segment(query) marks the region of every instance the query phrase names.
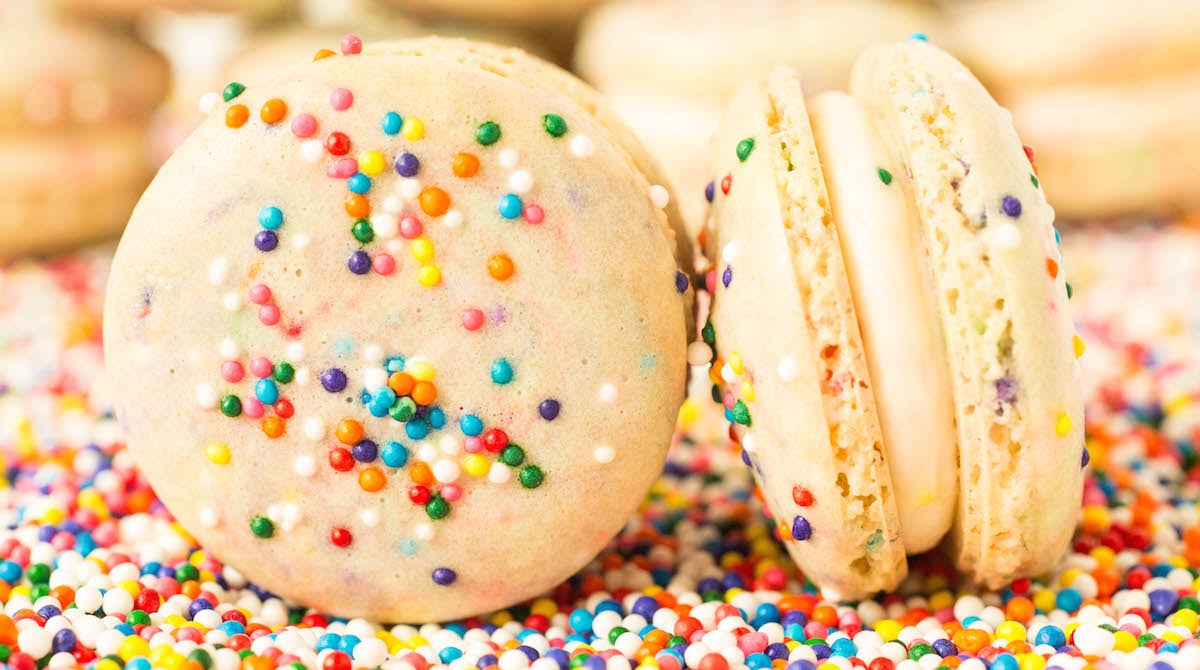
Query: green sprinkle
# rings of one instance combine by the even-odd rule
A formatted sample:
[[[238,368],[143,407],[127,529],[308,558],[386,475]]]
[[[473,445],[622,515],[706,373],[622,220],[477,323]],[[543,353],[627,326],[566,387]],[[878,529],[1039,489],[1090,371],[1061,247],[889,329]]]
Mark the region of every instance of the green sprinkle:
[[[1073,288],[1070,282],[1065,282],[1066,291],[1068,299],[1071,299],[1073,296]]]
[[[492,121],[488,121],[478,126],[475,135],[475,139],[480,145],[489,146],[500,140],[501,130],[499,125]]]
[[[930,645],[923,643],[917,643],[910,648],[908,654],[909,659],[915,662],[924,656],[936,653]]]
[[[1030,174],[1031,184],[1036,188],[1040,188],[1040,183],[1038,178],[1035,174]]]
[[[38,584],[47,583],[51,574],[51,570],[48,565],[41,563],[36,563],[29,566],[26,573],[27,578],[31,584]]]
[[[290,383],[294,379],[295,369],[291,364],[286,362],[279,362],[274,367],[273,372],[273,376],[276,381],[282,384]]]
[[[415,402],[409,396],[405,396],[398,399],[396,403],[389,410],[390,416],[395,420],[401,422],[407,422],[415,416],[416,408]]]
[[[561,137],[568,131],[568,127],[564,119],[560,116],[556,114],[547,114],[543,116],[543,126],[547,133],[556,138]]]
[[[622,634],[630,631],[622,626],[614,626],[609,632],[607,637],[610,644],[615,645],[617,639]]]
[[[201,648],[195,648],[185,657],[190,661],[194,661],[206,670],[212,667],[213,660],[210,654],[205,650]]]
[[[245,89],[244,85],[235,81],[229,83],[223,90],[222,95],[225,102],[232,101],[243,93]]]
[[[236,417],[240,415],[242,411],[242,404],[238,396],[231,394],[224,395],[220,402],[220,410],[226,417]]]
[[[353,225],[351,230],[352,234],[357,241],[362,244],[367,244],[374,240],[375,234],[371,223],[366,219],[358,219]]]
[[[711,395],[713,402],[722,403],[723,397],[720,387],[716,384],[711,385]]]
[[[529,489],[533,489],[538,487],[543,483],[545,475],[538,465],[527,465],[519,472],[518,479],[522,487]]]
[[[436,520],[443,519],[450,513],[451,509],[449,502],[439,495],[434,495],[425,505],[425,510],[427,514],[431,519]]]
[[[176,570],[175,575],[176,580],[182,583],[183,582],[199,579],[199,572],[197,568],[189,563],[181,564]]]
[[[129,612],[126,616],[126,623],[136,626],[137,625],[150,625],[150,619],[149,614],[142,610],[136,609]]]
[[[524,450],[518,445],[514,444],[509,444],[501,451],[498,458],[503,463],[511,467],[519,466],[524,462],[525,456]]]
[[[6,644],[0,644],[0,662],[7,662],[10,657],[11,657],[12,651],[10,646]]]
[[[741,140],[736,147],[736,154],[740,162],[745,162],[751,154],[755,146],[755,139],[751,137]]]
[[[569,665],[570,670],[577,670],[582,667],[587,661],[590,655],[585,653],[581,653],[570,658]]]
[[[265,539],[271,538],[274,534],[275,530],[273,522],[269,519],[260,515],[256,515],[249,521],[250,528],[254,535],[260,538]]]
[[[883,533],[881,529],[877,529],[870,539],[866,542],[865,546],[868,551],[873,551],[879,548],[883,541]]]
[[[48,584],[44,583],[40,583],[33,585],[30,591],[30,600],[34,602],[41,598],[49,595],[50,591]]]
[[[702,329],[701,334],[703,341],[711,346],[715,346],[715,330],[712,325],[711,321],[707,321]]]
[[[237,652],[240,659],[244,659],[255,654],[250,648],[244,648]]]
[[[884,185],[890,185],[893,179],[892,175],[889,171],[881,167],[877,169],[879,178]]]
[[[732,417],[736,423],[749,427],[752,422],[749,410],[745,403],[741,400],[738,400],[735,404],[731,411]]]

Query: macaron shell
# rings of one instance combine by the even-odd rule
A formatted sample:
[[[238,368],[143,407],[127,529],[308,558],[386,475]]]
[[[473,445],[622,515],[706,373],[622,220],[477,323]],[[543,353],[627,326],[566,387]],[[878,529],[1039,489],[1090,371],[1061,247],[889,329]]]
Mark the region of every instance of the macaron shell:
[[[906,551],[911,554],[929,550],[938,544],[950,528],[956,507],[958,466],[952,395],[944,345],[933,307],[934,292],[918,249],[919,222],[912,203],[911,185],[902,164],[887,151],[873,124],[854,100],[841,92],[827,92],[810,99],[808,109],[842,250],[846,263],[882,426],[887,464],[891,473]]]
[[[926,255],[933,269],[955,396],[960,466],[959,514],[952,535],[958,568],[991,587],[1050,568],[1062,554],[1074,529],[1082,493],[1083,415],[1077,364],[1073,352],[1073,332],[1060,254],[1054,239],[1053,217],[1009,117],[964,66],[945,53],[917,39],[867,51],[855,67],[852,92],[881,126],[913,177]]]
[[[853,599],[896,586],[907,571],[892,486],[884,460],[881,435],[848,283],[796,72],[783,66],[772,72],[765,83],[739,91],[714,138],[713,157],[717,184],[707,248],[716,278],[711,318],[719,360],[735,420],[742,425],[741,439],[790,554],[831,599]],[[794,538],[793,529],[811,537]]]
[[[676,290],[677,269],[661,213],[651,203],[645,179],[587,111],[551,87],[532,87],[472,63],[417,55],[421,47],[379,45],[379,52],[324,59],[281,74],[221,105],[164,167],[136,210],[115,261],[105,319],[106,352],[131,450],[173,513],[207,548],[265,588],[337,615],[389,620],[442,620],[486,611],[539,594],[585,564],[625,522],[660,470],[686,380],[685,297]],[[351,157],[378,148],[389,162],[369,193],[377,209],[399,181],[389,163],[403,149],[420,156],[420,183],[443,188],[463,218],[457,229],[443,217],[420,215],[443,276],[433,289],[418,284],[415,247],[398,237],[392,276],[351,274],[346,258],[360,246],[350,234],[346,182],[325,176],[334,158],[322,153],[315,165],[304,158],[305,141],[321,142],[334,129],[351,137]],[[409,499],[414,459],[461,461],[467,454],[458,420],[469,412],[508,434],[545,476],[533,489],[517,484],[518,471],[488,455],[498,480],[461,474],[462,495],[446,518],[434,520]],[[424,439],[405,437],[404,425],[368,415],[359,395],[382,353],[431,363],[447,428]],[[202,400],[226,393],[253,394],[253,381],[222,382],[225,340],[247,357],[292,361],[296,379],[279,387],[296,409],[283,437],[269,440],[254,419],[227,417]],[[338,473],[328,462],[336,426],[346,416],[360,421],[379,446],[394,438],[409,447],[408,466],[383,470],[388,483],[376,494],[359,487],[358,470]],[[518,168],[530,171],[534,185],[522,197],[544,208],[544,221],[506,220],[496,211]],[[277,206],[284,216],[277,249],[263,254],[252,244],[264,206]],[[262,324],[245,297],[258,284],[267,285],[282,317],[279,328]],[[386,135],[379,123],[389,110],[423,121],[423,139]],[[290,115],[274,126],[258,120],[258,110],[272,97],[286,101]],[[315,116],[319,140],[296,138],[288,125],[301,112]],[[451,174],[451,160],[460,152],[474,153],[481,163],[474,177]],[[489,258],[499,251],[511,257],[517,270],[505,281],[489,275]],[[255,114],[241,129],[226,127],[225,109],[245,103]],[[344,391],[328,392],[319,377],[334,366],[350,377]],[[488,147],[476,142],[476,127],[490,119],[501,126],[501,137]],[[255,537],[248,522],[259,515],[275,520],[273,538]],[[479,307],[484,324],[476,333],[459,322],[466,307]],[[560,114],[568,131],[555,138],[542,125],[544,113]],[[344,87],[354,95],[349,109],[331,110],[331,92]],[[211,463],[205,451],[213,443],[229,448],[229,466]],[[437,568],[452,568],[458,578],[447,586],[430,579]],[[330,541],[337,527],[353,535],[347,548]],[[562,409],[551,416],[538,409],[548,397]],[[371,254],[393,247],[376,240]]]

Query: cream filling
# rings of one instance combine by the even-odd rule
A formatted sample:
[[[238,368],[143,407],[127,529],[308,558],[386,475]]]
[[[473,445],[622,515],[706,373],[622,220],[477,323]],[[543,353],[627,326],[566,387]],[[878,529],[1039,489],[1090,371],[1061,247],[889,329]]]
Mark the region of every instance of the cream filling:
[[[887,151],[880,135],[858,104],[846,94],[830,92],[812,98],[808,109],[850,283],[874,390],[906,551],[913,554],[933,548],[952,526],[957,500],[957,459],[953,399],[945,348],[938,329],[931,282],[918,245],[919,222],[903,165]]]

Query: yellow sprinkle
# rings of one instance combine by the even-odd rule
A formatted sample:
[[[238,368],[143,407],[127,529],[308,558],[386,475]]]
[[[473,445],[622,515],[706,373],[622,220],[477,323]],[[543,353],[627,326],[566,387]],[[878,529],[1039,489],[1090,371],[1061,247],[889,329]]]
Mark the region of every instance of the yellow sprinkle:
[[[20,597],[29,598],[31,591],[31,587],[26,585],[19,585],[14,587],[10,592],[10,601],[14,598],[20,596]]]
[[[676,424],[678,428],[685,429],[691,426],[698,419],[699,413],[699,408],[696,402],[693,398],[687,398],[682,403],[678,414]]]
[[[129,593],[131,596],[136,597],[140,592],[142,588],[138,582],[131,580],[123,580],[117,584],[117,587],[122,589]]]
[[[417,649],[423,646],[429,645],[427,639],[420,635],[414,635],[404,642],[406,646],[411,649]],[[511,615],[508,615],[508,620],[512,619]],[[504,624],[496,624],[500,626]]]
[[[53,507],[48,509],[42,514],[40,519],[43,524],[52,525],[57,525],[66,520],[66,514],[61,508]]]
[[[931,610],[938,610],[946,608],[950,608],[954,607],[955,597],[949,590],[943,589],[937,591],[930,595],[929,600],[929,606]]]
[[[404,120],[402,127],[401,133],[406,139],[414,141],[422,139],[425,134],[424,124],[419,118],[409,117]]]
[[[1171,625],[1183,627],[1194,633],[1200,625],[1200,616],[1195,611],[1188,609],[1182,609],[1173,614],[1171,618]]]
[[[364,174],[373,176],[383,173],[386,168],[386,160],[380,152],[374,151],[362,152],[358,160],[359,170]]]
[[[789,639],[785,643],[785,645],[790,652],[799,647],[801,643],[798,641]]]
[[[1180,394],[1168,399],[1164,406],[1164,413],[1169,416],[1177,413],[1186,408],[1191,404],[1191,399],[1186,395]]]
[[[1056,605],[1056,596],[1054,592],[1048,589],[1041,589],[1033,596],[1033,602],[1036,608],[1044,612],[1049,612],[1055,609]]]
[[[149,644],[142,638],[135,636],[127,636],[120,644],[118,648],[117,653],[123,660],[128,661],[135,657],[148,655],[150,651]]]
[[[1059,576],[1059,584],[1061,588],[1066,588],[1071,586],[1082,573],[1080,569],[1076,568],[1068,568]]]
[[[744,380],[741,387],[741,394],[743,399],[748,402],[753,402],[755,399],[755,392],[752,383],[748,380]]]
[[[558,607],[552,599],[543,597],[536,600],[531,604],[530,608],[531,614],[540,615],[551,617],[558,613]]]
[[[1001,623],[996,630],[996,637],[1011,641],[1024,641],[1026,638],[1026,629],[1022,623],[1009,620]]]
[[[433,365],[425,361],[411,361],[406,364],[405,371],[417,381],[431,381],[435,375],[435,369]]]
[[[1138,646],[1137,638],[1127,631],[1119,630],[1114,633],[1114,649],[1126,652],[1131,651]]]
[[[110,659],[102,658],[95,664],[95,670],[122,670],[122,666]]]
[[[426,237],[422,236],[416,238],[411,242],[410,249],[411,254],[414,259],[421,262],[426,262],[433,259],[435,251],[433,243]]]
[[[1094,548],[1090,553],[1091,557],[1101,566],[1107,566],[1112,564],[1115,560],[1115,553],[1111,548],[1101,545]]]
[[[736,374],[740,376],[744,373],[744,363],[739,353],[735,351],[730,354],[729,362],[730,369]]]
[[[886,619],[876,623],[875,630],[882,638],[885,642],[898,639],[898,635],[904,627],[898,621],[891,619]]]
[[[385,642],[390,654],[397,654],[404,649],[404,645],[395,635],[388,631],[379,631],[376,635],[377,638]]]
[[[1073,338],[1073,344],[1075,357],[1078,358],[1082,356],[1086,349],[1086,345],[1084,341],[1077,333]]]
[[[734,587],[726,591],[725,598],[725,603],[731,603],[734,597],[740,594],[746,592],[742,589]]]
[[[1177,631],[1171,630],[1162,631],[1160,638],[1167,641],[1178,645],[1184,638]]]
[[[422,286],[429,287],[437,286],[441,280],[441,275],[439,267],[430,263],[422,266],[418,271],[418,281]]]
[[[469,475],[475,477],[483,477],[488,473],[490,466],[488,459],[480,454],[472,454],[463,459],[463,470]]]
[[[505,610],[496,612],[491,618],[490,622],[497,626],[501,626],[513,620],[512,614]]]
[[[1043,670],[1046,666],[1046,659],[1039,654],[1033,653],[1023,653],[1016,655],[1019,670]]]
[[[227,465],[231,459],[230,451],[227,445],[216,443],[210,443],[205,448],[205,453],[208,459],[213,463],[217,465]]]
[[[1072,421],[1067,413],[1063,412],[1058,417],[1055,424],[1055,429],[1058,436],[1065,436],[1071,432],[1072,426]]]

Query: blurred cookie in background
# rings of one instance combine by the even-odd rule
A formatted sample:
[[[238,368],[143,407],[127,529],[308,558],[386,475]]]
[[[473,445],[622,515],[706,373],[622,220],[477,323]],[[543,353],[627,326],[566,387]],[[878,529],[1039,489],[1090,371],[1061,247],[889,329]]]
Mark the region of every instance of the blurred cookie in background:
[[[764,74],[773,65],[784,63],[797,67],[803,78],[806,92],[846,86],[852,61],[865,46],[877,42],[901,39],[915,32],[938,35],[937,14],[922,4],[871,0],[623,0],[599,6],[584,19],[575,53],[575,66],[579,73],[610,98],[612,104],[655,155],[672,181],[690,233],[694,236],[702,225],[706,203],[704,196],[709,137],[729,96],[743,83]]]
[[[125,33],[56,20],[34,11],[5,12],[0,25],[0,40],[14,57],[0,62],[0,212],[0,260],[27,254],[44,253],[118,233],[153,173],[145,130],[152,111],[166,95],[169,74],[164,58]]]
[[[275,17],[286,11],[291,4],[292,0],[46,0],[51,4],[77,17],[89,19],[125,21],[135,21],[146,12],[153,10],[164,10],[182,12],[230,13],[257,20]]]
[[[949,45],[1012,113],[1017,130],[1035,150],[1041,178],[1049,200],[1061,218],[1085,220],[1143,214],[1173,214],[1200,209],[1200,192],[1191,183],[1200,171],[1200,135],[1193,126],[1200,115],[1200,3],[1171,0],[1145,0],[1134,3],[1118,0],[992,0],[955,4],[947,8]]]
[[[387,0],[393,5],[411,15],[430,19],[452,17],[466,20],[525,26],[556,24],[569,24],[578,20],[589,7],[600,4],[600,0]]]

